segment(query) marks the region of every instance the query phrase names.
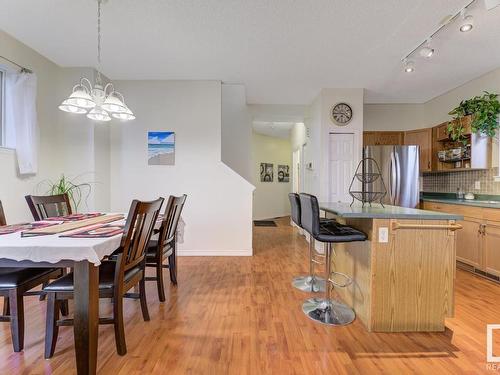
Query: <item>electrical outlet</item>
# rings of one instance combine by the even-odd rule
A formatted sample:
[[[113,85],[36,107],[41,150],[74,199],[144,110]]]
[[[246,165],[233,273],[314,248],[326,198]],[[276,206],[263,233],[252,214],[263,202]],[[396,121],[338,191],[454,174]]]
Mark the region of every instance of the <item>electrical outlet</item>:
[[[475,182],[474,186],[475,190],[480,190],[481,188],[480,181],[475,181]]]
[[[380,227],[378,233],[378,242],[381,243],[385,243],[389,242],[389,238],[388,237],[389,233],[388,231],[388,227]]]

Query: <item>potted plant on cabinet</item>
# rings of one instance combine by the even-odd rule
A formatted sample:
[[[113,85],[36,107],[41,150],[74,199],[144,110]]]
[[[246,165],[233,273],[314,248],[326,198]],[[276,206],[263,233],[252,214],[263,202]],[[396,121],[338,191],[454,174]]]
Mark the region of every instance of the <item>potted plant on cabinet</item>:
[[[466,134],[466,125],[470,120],[471,129],[472,133],[480,133],[492,138],[496,135],[496,131],[499,127],[498,117],[500,113],[500,103],[498,99],[499,94],[491,93],[485,91],[483,95],[474,97],[460,102],[458,106],[448,113],[453,116],[453,120],[449,122],[447,128],[450,138],[454,141],[459,141],[465,144],[467,141]]]

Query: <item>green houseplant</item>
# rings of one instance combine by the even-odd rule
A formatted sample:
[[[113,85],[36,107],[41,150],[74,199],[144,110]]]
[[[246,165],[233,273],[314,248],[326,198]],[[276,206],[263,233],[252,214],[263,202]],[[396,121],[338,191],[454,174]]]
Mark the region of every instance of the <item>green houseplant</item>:
[[[472,132],[483,134],[489,137],[494,137],[499,126],[498,117],[500,113],[500,103],[498,99],[499,94],[491,93],[485,91],[483,95],[474,97],[460,102],[458,106],[448,113],[453,116],[453,120],[448,123],[447,129],[451,139],[455,141],[459,141],[466,143],[464,123],[464,117],[469,115],[472,117],[471,128]]]
[[[78,209],[83,199],[87,200],[91,192],[91,184],[86,182],[80,183],[76,181],[80,176],[74,178],[70,178],[63,174],[56,180],[46,180],[41,183],[47,186],[48,190],[46,192],[47,195],[67,194],[69,198],[71,205],[73,206],[74,212],[78,212]]]

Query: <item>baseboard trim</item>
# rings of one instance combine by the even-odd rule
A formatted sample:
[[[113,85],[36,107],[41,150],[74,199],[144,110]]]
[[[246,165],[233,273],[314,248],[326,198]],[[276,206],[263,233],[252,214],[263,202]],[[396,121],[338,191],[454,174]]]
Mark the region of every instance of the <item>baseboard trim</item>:
[[[252,249],[248,250],[182,250],[178,249],[178,256],[252,256],[253,254]]]

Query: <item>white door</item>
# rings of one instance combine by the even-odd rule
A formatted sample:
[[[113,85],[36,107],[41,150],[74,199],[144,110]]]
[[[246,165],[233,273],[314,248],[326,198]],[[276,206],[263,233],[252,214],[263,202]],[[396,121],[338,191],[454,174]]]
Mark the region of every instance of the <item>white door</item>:
[[[354,145],[355,137],[353,133],[330,133],[329,138],[329,202],[350,202],[351,198],[349,194],[349,186],[353,177],[355,165],[355,158]]]
[[[301,151],[302,150],[298,149],[293,152],[292,159],[292,164],[293,162],[292,169],[292,181],[293,179],[292,187],[292,191],[295,193],[300,193],[301,191]]]

